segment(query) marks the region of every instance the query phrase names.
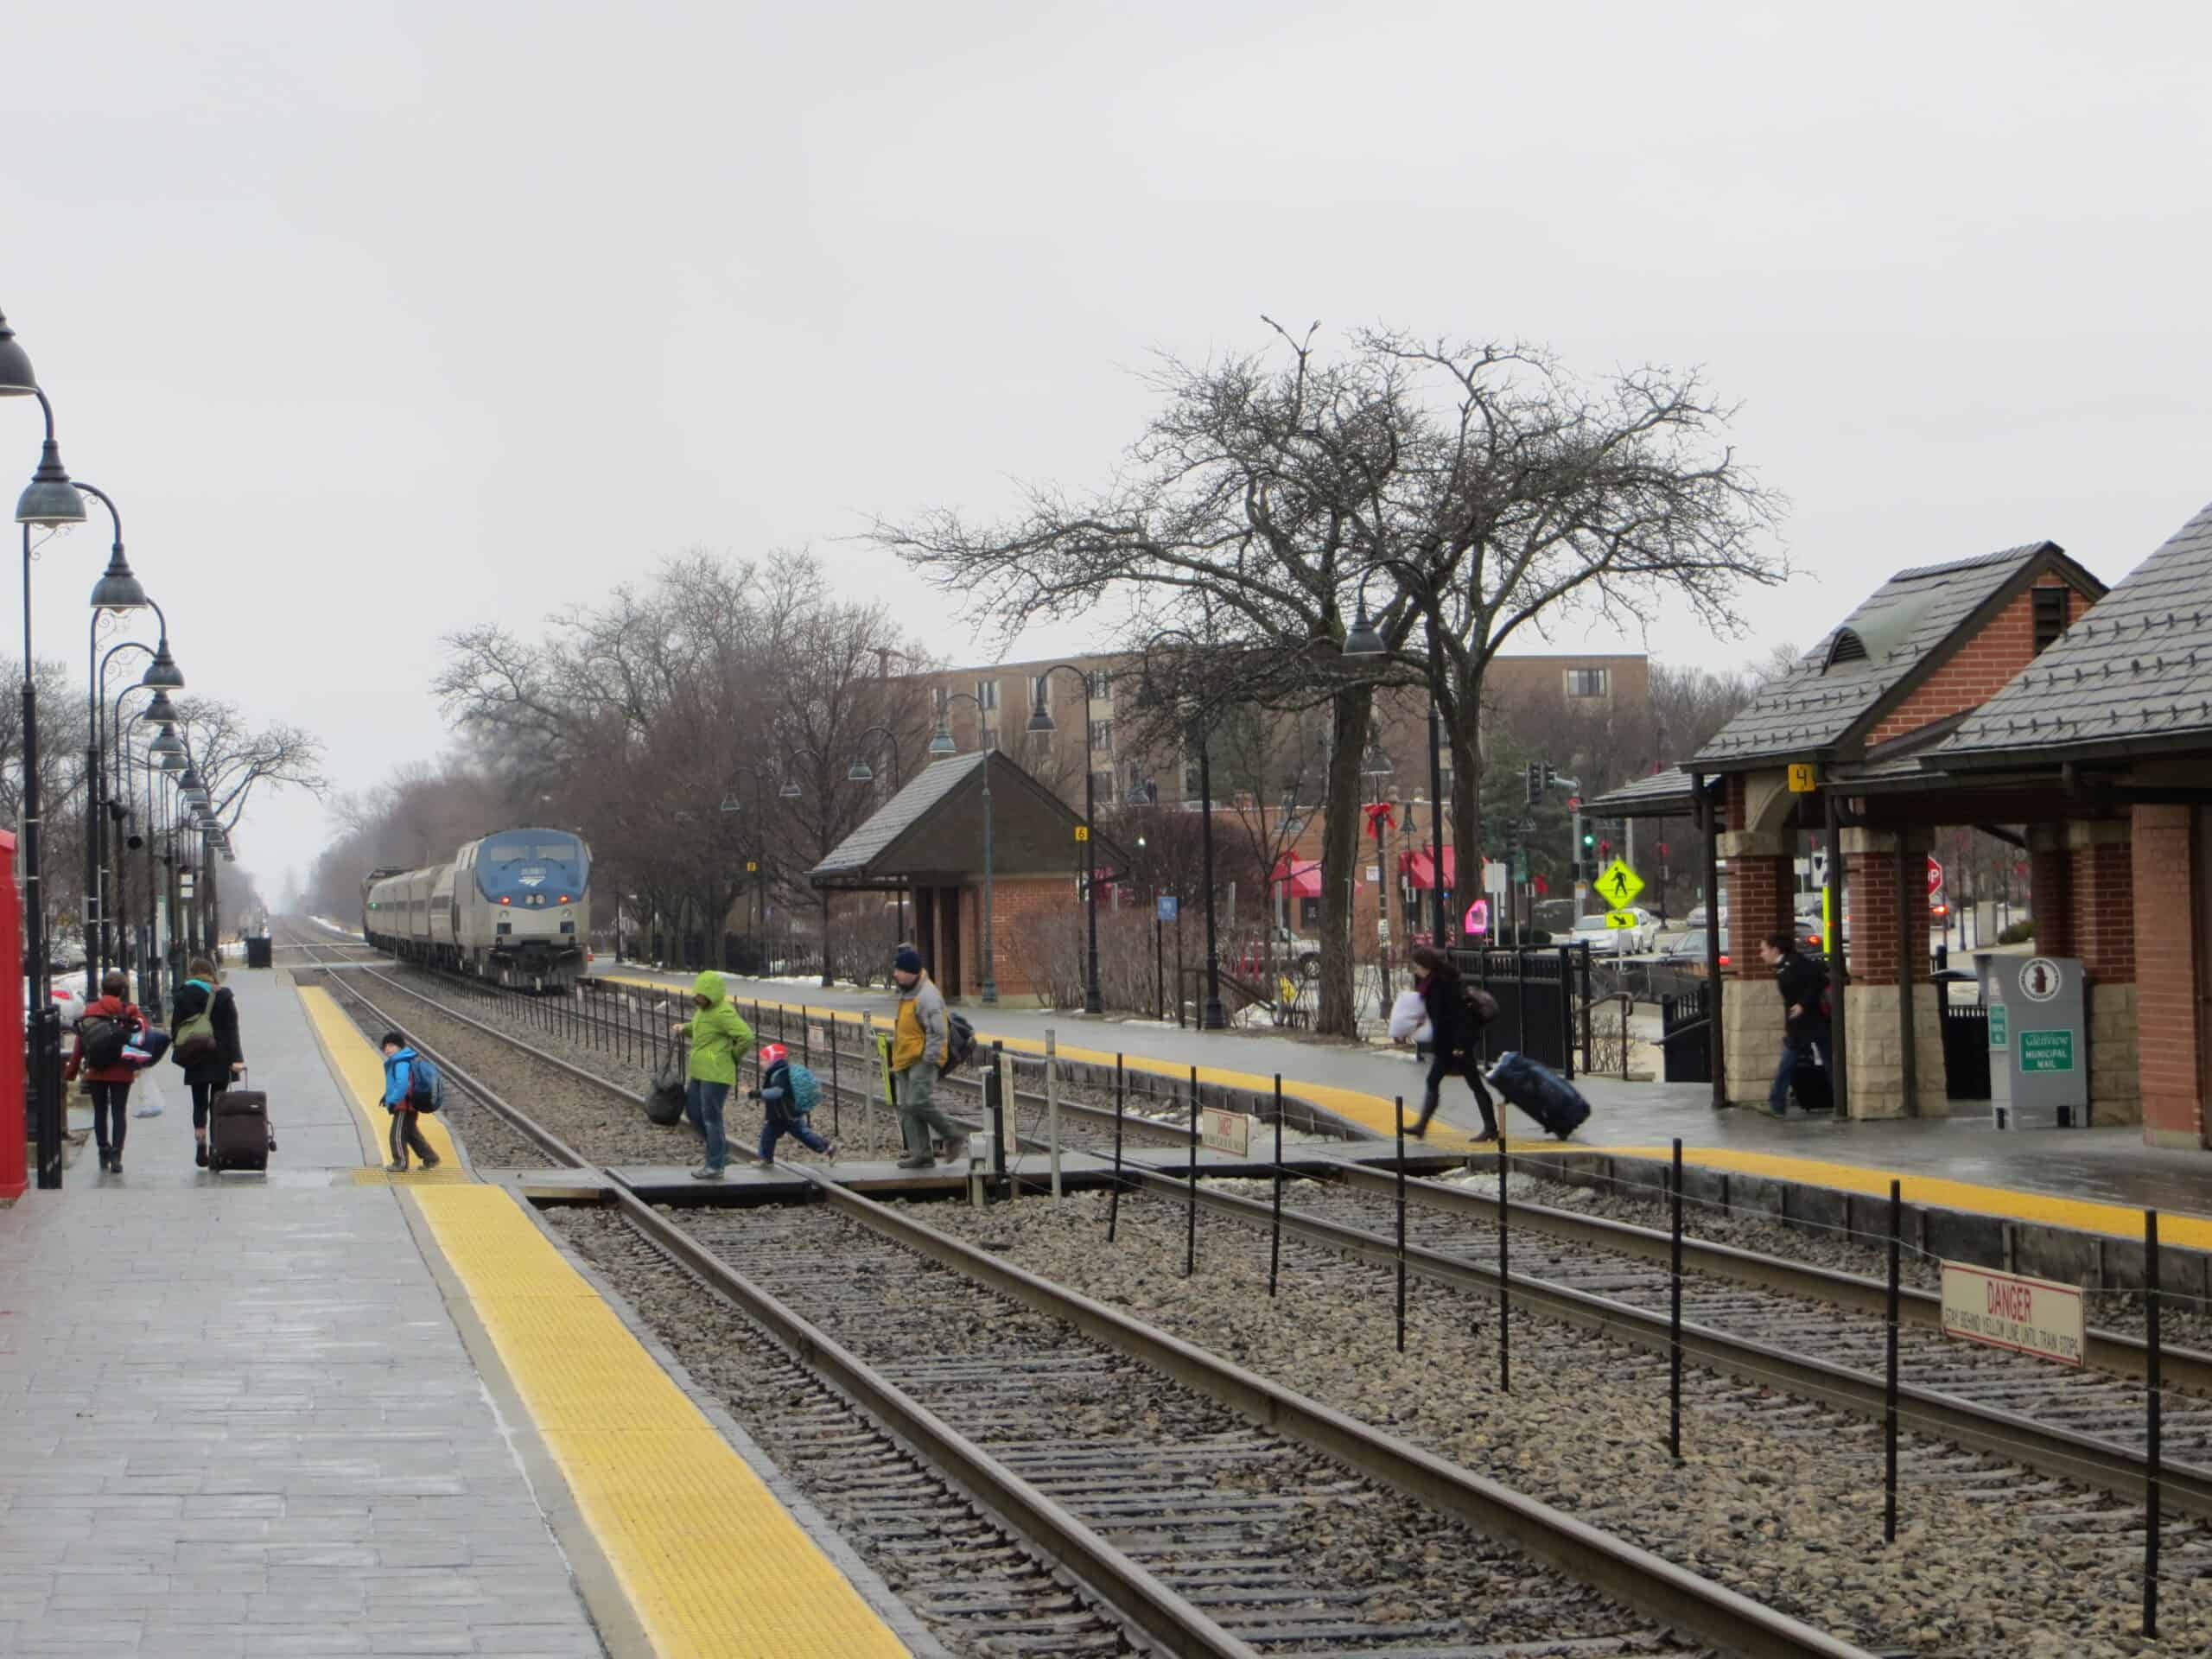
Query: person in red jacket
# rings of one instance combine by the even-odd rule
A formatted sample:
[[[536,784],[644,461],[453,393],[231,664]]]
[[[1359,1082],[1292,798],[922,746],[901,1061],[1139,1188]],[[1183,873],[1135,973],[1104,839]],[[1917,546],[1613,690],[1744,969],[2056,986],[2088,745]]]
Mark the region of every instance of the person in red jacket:
[[[82,1072],[89,1083],[93,1105],[94,1132],[103,1172],[119,1173],[128,1120],[127,1103],[138,1068],[119,1057],[109,1065],[89,1065],[86,1058],[85,1026],[96,1020],[120,1025],[125,1043],[137,1037],[146,1027],[140,1008],[128,1001],[128,977],[120,971],[107,974],[101,982],[101,996],[88,1006],[78,1027],[74,1047],[64,1070],[66,1081],[74,1082]]]

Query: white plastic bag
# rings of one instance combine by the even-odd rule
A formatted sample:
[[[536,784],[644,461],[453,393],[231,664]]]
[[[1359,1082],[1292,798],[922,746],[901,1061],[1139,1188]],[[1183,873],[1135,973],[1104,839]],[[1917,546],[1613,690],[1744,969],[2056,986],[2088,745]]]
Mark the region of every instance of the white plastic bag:
[[[164,1109],[164,1103],[156,1078],[155,1068],[150,1066],[141,1071],[133,1085],[132,1092],[136,1098],[133,1116],[139,1118],[150,1118],[161,1116]]]
[[[1399,1043],[1425,1040],[1428,1035],[1426,1007],[1420,992],[1409,989],[1399,994],[1393,1005],[1389,1025],[1389,1033],[1391,1039]]]

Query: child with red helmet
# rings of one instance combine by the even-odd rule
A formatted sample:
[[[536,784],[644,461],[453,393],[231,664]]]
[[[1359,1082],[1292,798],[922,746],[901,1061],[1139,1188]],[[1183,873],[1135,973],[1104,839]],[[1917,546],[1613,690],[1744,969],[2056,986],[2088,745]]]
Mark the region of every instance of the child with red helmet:
[[[822,1156],[834,1159],[837,1147],[812,1129],[806,1120],[820,1096],[819,1084],[809,1069],[791,1060],[786,1046],[771,1042],[760,1049],[760,1086],[753,1093],[764,1103],[765,1121],[759,1148],[758,1167],[773,1168],[776,1142],[787,1132]]]

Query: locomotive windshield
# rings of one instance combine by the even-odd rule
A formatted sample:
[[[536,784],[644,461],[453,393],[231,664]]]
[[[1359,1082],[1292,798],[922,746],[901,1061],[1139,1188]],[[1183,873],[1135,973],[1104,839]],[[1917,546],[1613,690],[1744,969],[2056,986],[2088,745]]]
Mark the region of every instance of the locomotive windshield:
[[[474,866],[477,887],[487,899],[529,907],[569,903],[582,898],[588,876],[588,853],[580,838],[555,830],[518,830],[491,837],[483,842]]]

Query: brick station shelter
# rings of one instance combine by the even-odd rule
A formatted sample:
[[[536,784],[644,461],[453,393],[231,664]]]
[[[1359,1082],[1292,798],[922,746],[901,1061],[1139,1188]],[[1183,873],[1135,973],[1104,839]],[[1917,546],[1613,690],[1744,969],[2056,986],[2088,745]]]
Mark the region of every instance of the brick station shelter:
[[[1077,834],[1084,819],[1007,756],[993,750],[945,757],[927,766],[807,874],[817,890],[909,892],[915,919],[912,941],[948,1000],[979,994],[982,985],[985,814],[990,823],[991,951],[1001,1002],[1032,1005],[1041,999],[1011,942],[1024,917],[1081,905],[1084,847]],[[1117,845],[1100,836],[1093,852],[1102,878],[1128,860]]]
[[[2212,1092],[2212,507],[2208,507],[2111,591],[2050,543],[1897,573],[1684,766],[1594,803],[1592,810],[1643,816],[1711,814],[1719,830],[1707,887],[1727,906],[1715,1103],[1761,1101],[1780,1046],[1782,1008],[1755,947],[1792,918],[1792,859],[1810,832],[1827,845],[1831,896],[1850,924],[1845,964],[1834,966],[1840,1109],[1862,1118],[1981,1112],[1979,1103],[1948,1103],[1924,908],[1929,831],[1967,823],[2024,842],[2037,953],[2082,959],[2088,982],[2091,1122],[2139,1124],[2152,1145],[2212,1146],[2204,1103]],[[1791,766],[1810,766],[1815,789],[1791,792]]]

